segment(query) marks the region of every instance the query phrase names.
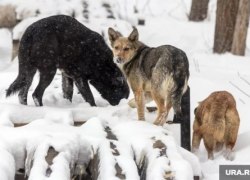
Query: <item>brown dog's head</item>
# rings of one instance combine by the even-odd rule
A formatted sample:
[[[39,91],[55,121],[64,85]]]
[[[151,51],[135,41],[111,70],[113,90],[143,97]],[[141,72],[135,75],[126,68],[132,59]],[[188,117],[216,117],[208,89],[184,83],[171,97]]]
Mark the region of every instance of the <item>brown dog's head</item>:
[[[117,31],[111,28],[108,29],[109,38],[113,50],[113,54],[115,59],[115,62],[118,63],[122,64],[127,62],[131,60],[135,54],[137,49],[138,49],[138,38],[139,36],[138,31],[135,27],[128,37],[124,37]]]

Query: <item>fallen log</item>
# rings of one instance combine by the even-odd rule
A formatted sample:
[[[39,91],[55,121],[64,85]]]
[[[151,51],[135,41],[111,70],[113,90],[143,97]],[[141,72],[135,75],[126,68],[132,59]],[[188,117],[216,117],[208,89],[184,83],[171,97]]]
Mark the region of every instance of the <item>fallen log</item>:
[[[139,180],[139,175],[137,169],[136,163],[134,161],[134,157],[133,152],[130,146],[128,146],[119,140],[113,132],[109,126],[105,126],[103,130],[107,133],[106,138],[98,147],[88,167],[90,174],[91,180],[95,180],[99,179],[103,180],[114,179],[127,180],[132,179],[136,180],[137,179]],[[125,161],[129,166],[124,164]]]

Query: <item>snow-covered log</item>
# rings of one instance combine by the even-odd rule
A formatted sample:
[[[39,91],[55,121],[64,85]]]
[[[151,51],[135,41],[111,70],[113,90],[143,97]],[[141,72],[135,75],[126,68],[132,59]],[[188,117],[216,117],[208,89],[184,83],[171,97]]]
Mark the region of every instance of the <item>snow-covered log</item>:
[[[131,146],[129,146],[121,141],[118,140],[115,134],[114,134],[109,126],[105,126],[107,127],[104,127],[106,134],[107,132],[106,139],[100,143],[89,166],[90,171],[92,179],[92,180],[96,180],[119,179],[126,180],[126,179],[130,180],[131,179],[135,180],[140,178],[138,173],[136,164],[134,160],[134,155]]]
[[[141,175],[141,180],[151,179],[154,180],[160,179],[165,180],[171,180],[175,179],[175,174],[172,170],[171,167],[171,163],[168,157],[167,152],[167,146],[160,140],[152,139],[152,140],[145,150],[140,163],[139,166],[140,171]]]
[[[58,137],[49,138],[49,137],[45,139],[42,143],[33,142],[29,142],[27,148],[27,156],[25,164],[25,173],[29,178],[29,180],[37,180],[46,178],[53,179],[68,180],[74,177],[83,176],[85,172],[85,167],[89,160],[90,160],[90,156],[91,152],[90,147],[88,143],[84,143],[85,147],[78,146],[82,143],[80,143],[78,137],[73,137],[68,140],[62,137],[58,136]],[[64,140],[58,140],[62,138]]]
[[[136,121],[123,122],[113,121],[107,121],[106,119],[92,118],[82,125],[74,128],[72,121],[60,121],[53,119],[41,119],[18,128],[3,127],[0,133],[0,137],[6,141],[8,137],[8,142],[2,145],[4,147],[10,147],[10,152],[13,156],[16,164],[17,170],[24,169],[29,180],[38,180],[46,178],[53,180],[68,180],[72,179],[77,180],[107,180],[111,179],[156,180],[168,180],[172,179],[179,180],[186,180],[201,177],[201,172],[199,162],[195,156],[177,145],[170,131],[164,128],[156,126],[146,122]],[[15,134],[15,138],[9,139],[10,134]],[[24,176],[17,176],[20,180],[25,180]],[[18,147],[19,150],[12,149]],[[64,115],[69,114],[65,111]],[[20,157],[15,156],[18,153]],[[26,159],[24,168],[24,159]],[[50,118],[54,115],[51,114]]]
[[[200,166],[197,158],[195,158],[193,154],[189,153],[177,145],[173,137],[171,132],[165,129],[141,122],[132,122],[128,123],[123,123],[114,127],[114,132],[117,136],[119,140],[131,145],[135,156],[135,160],[138,167],[138,171],[141,179],[149,180],[168,179],[189,180],[194,178],[194,176],[200,176],[201,172]]]
[[[15,173],[15,161],[13,155],[7,150],[2,147],[1,146],[1,142],[0,145],[0,160],[1,158],[0,163],[0,178],[4,180],[9,180],[14,179]]]
[[[50,176],[52,172],[51,165],[53,165],[53,161],[55,157],[60,153],[53,148],[55,147],[50,146],[52,147],[49,147],[47,154],[45,157],[45,161],[47,162],[48,166],[46,170],[46,176],[50,177]]]

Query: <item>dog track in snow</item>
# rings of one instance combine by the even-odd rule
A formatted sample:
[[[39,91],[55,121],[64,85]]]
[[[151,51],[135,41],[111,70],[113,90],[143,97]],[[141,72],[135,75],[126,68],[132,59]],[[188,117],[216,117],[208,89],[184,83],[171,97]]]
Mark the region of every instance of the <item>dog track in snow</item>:
[[[235,84],[231,81],[229,81],[230,84],[237,89],[243,94],[249,98],[250,98],[250,94],[247,93],[243,90],[237,85]]]
[[[238,75],[240,79],[250,86],[250,83],[247,79],[240,75],[239,71],[238,74]]]
[[[232,86],[236,89],[238,90],[238,91],[243,97],[240,97],[239,100],[242,104],[247,104],[249,101],[250,100],[245,98],[245,97],[250,98],[250,94],[248,93],[250,90],[250,82],[238,72],[237,75],[237,79],[230,80],[229,83]]]
[[[200,71],[199,62],[195,59],[193,59],[194,64],[196,72],[200,73]]]

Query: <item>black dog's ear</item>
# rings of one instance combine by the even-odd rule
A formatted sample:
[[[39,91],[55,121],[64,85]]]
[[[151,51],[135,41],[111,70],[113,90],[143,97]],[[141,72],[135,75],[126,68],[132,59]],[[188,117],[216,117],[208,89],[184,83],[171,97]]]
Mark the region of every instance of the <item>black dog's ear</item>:
[[[128,38],[130,41],[138,41],[139,37],[139,35],[138,31],[136,27],[133,27],[133,31],[131,33]]]
[[[108,28],[108,33],[110,42],[112,43],[117,39],[123,35],[119,32],[117,30],[116,32],[113,28],[109,27],[111,28]]]

